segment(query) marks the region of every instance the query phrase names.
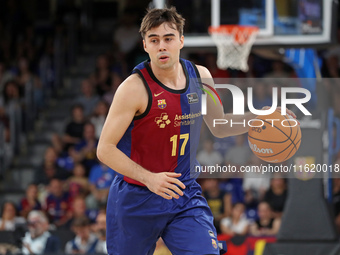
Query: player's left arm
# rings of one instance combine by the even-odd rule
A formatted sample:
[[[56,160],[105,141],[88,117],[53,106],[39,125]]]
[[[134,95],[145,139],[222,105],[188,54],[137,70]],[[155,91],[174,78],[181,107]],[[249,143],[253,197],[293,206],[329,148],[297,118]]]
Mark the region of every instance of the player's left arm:
[[[210,94],[215,98],[213,99],[209,96],[207,96],[207,113],[204,117],[204,120],[210,130],[214,136],[221,138],[230,136],[239,135],[248,132],[249,127],[246,124],[245,127],[241,125],[232,125],[234,126],[220,124],[214,125],[214,120],[218,119],[222,119],[227,120],[229,124],[232,118],[232,122],[241,122],[246,121],[246,123],[250,120],[256,118],[256,115],[250,112],[247,112],[243,115],[236,115],[225,113],[223,107],[220,102],[218,98],[213,90],[208,87],[214,88],[214,82],[212,77],[209,71],[206,67],[200,66],[198,65],[197,67],[203,82],[209,86],[203,86],[204,89],[210,92]]]
[[[209,96],[207,96],[207,113],[204,117],[204,120],[210,130],[214,136],[221,138],[231,136],[243,134],[248,132],[249,128],[247,124],[249,120],[250,121],[258,116],[250,112],[247,112],[243,115],[236,115],[229,113],[225,113],[223,106],[220,101],[216,94],[215,95],[216,90],[213,91],[211,88],[215,88],[213,79],[208,69],[205,67],[197,65],[198,70],[203,82],[209,86],[203,85],[204,90],[209,91]],[[225,120],[228,125],[222,124],[218,124],[214,123],[214,120],[218,120],[216,119]],[[295,114],[291,111],[287,109],[287,114],[289,114],[296,118]],[[230,125],[231,121],[234,123],[247,123],[244,125]],[[266,106],[262,109],[270,108]],[[280,110],[280,107],[277,108]]]

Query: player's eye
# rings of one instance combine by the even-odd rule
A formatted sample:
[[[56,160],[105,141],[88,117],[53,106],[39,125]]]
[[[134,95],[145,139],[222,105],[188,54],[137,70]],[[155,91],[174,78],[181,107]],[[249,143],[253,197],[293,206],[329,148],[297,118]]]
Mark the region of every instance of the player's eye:
[[[172,38],[166,38],[166,42],[167,40],[168,42],[172,40]]]
[[[151,42],[152,43],[156,43],[158,41],[156,39],[152,39]]]

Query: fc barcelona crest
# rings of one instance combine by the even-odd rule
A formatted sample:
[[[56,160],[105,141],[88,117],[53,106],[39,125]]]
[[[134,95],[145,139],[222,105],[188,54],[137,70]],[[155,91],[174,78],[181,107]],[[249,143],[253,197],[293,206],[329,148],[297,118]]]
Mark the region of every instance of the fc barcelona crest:
[[[158,106],[161,110],[162,109],[166,108],[167,105],[165,99],[156,100],[158,101]]]

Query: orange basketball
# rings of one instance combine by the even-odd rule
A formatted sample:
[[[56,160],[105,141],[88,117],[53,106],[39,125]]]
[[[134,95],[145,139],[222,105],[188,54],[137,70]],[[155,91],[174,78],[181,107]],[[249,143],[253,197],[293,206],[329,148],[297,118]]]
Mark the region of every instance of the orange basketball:
[[[299,148],[301,141],[301,130],[297,121],[289,115],[281,115],[280,111],[276,111],[269,115],[259,116],[251,123],[252,127],[249,128],[248,135],[248,142],[251,149],[255,155],[266,162],[279,163],[287,160],[293,156]]]

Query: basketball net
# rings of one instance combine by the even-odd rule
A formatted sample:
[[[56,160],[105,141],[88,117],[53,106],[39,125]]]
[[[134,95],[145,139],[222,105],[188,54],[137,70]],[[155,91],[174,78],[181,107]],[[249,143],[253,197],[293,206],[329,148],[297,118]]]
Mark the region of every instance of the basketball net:
[[[229,25],[221,25],[217,27],[209,27],[209,32],[211,36],[217,47],[217,64],[218,68],[225,70],[229,68],[241,70],[247,73],[248,69],[247,61],[252,46],[258,33],[258,27],[251,26]]]

